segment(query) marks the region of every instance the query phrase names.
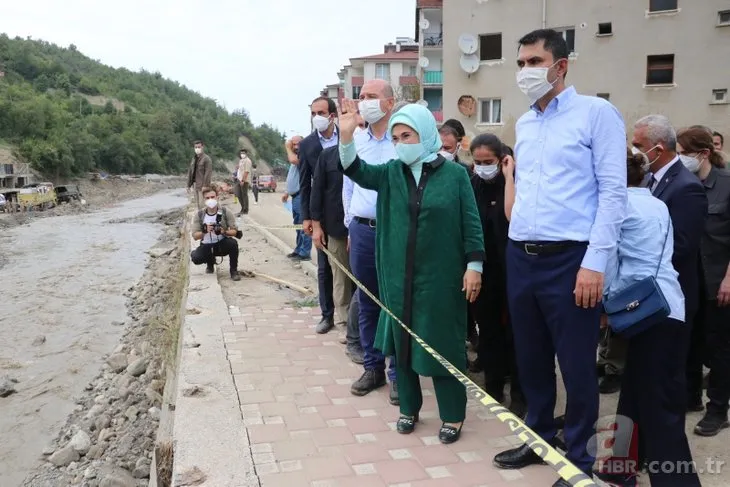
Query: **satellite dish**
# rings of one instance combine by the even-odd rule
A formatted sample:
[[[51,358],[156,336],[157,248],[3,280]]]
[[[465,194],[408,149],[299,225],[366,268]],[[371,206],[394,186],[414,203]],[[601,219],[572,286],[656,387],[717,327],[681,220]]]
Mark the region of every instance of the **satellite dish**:
[[[426,18],[422,18],[419,23],[419,27],[423,30],[425,30],[429,28],[430,27],[430,23]]]
[[[463,54],[460,59],[460,65],[463,70],[468,74],[472,74],[478,71],[480,66],[480,61],[478,56],[474,54]]]
[[[420,67],[425,68],[427,68],[429,65],[429,59],[426,57],[422,57],[419,59],[419,63]]]
[[[459,37],[458,42],[459,47],[463,54],[470,55],[476,53],[478,49],[478,40],[474,34],[464,33]]]
[[[426,100],[422,99],[419,100],[415,103],[424,107],[428,107],[428,102]]]

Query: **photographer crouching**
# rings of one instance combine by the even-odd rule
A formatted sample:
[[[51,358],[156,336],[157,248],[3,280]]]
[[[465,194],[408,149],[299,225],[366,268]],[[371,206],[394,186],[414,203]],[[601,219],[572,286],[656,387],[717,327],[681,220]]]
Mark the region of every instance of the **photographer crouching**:
[[[214,186],[209,188],[203,188],[202,193],[205,205],[204,209],[199,210],[193,222],[193,230],[192,235],[195,240],[202,240],[201,245],[191,252],[191,260],[196,265],[207,264],[207,273],[213,273],[217,257],[229,255],[231,280],[240,281],[237,267],[239,250],[237,242],[232,237],[241,238],[241,233],[236,226],[236,217],[230,209],[218,207],[218,188]]]

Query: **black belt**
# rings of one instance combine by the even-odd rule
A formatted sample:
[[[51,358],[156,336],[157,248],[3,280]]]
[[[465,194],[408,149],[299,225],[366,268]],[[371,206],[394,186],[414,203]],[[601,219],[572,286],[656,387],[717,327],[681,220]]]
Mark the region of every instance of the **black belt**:
[[[292,199],[299,195],[300,192],[298,190],[297,192],[289,195]]]
[[[373,219],[364,218],[356,216],[352,218],[354,219],[353,220],[361,224],[369,226],[372,228],[376,228],[376,221],[377,220]]]
[[[570,248],[574,247],[587,245],[587,242],[571,241],[537,242],[530,242],[509,240],[513,245],[522,250],[529,255],[548,255],[560,253]]]

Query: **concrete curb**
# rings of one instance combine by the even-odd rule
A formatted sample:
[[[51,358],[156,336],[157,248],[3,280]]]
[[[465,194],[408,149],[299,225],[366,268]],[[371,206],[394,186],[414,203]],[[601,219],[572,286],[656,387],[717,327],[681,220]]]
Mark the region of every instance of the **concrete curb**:
[[[264,224],[256,221],[247,215],[242,217],[243,222],[253,225],[249,228],[253,228],[259,232],[263,236],[266,241],[279,248],[283,253],[288,254],[294,250],[278,237],[268,230],[259,226]],[[311,262],[303,261],[301,264],[302,270],[309,276],[317,280],[317,267]]]
[[[225,327],[233,327],[237,310],[230,310],[223,299],[222,290],[215,276],[205,274],[205,266],[189,266],[189,282],[186,313],[181,331],[181,348],[177,374],[177,388],[175,397],[173,486],[194,485],[213,487],[259,487],[260,483],[255,472],[250,444],[224,340]]]

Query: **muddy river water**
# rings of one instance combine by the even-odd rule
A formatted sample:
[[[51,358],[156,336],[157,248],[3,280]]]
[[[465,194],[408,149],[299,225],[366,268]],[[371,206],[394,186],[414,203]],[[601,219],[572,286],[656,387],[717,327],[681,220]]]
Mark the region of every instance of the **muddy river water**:
[[[118,323],[127,320],[124,292],[142,276],[148,258],[146,251],[155,244],[162,226],[148,222],[112,223],[108,221],[136,217],[154,210],[165,211],[181,207],[187,203],[185,190],[176,190],[122,203],[115,207],[84,214],[34,219],[28,224],[0,232],[0,378],[7,376],[17,380],[16,393],[0,400],[0,487],[19,486],[26,476],[41,460],[41,452],[56,436],[75,406],[74,399],[99,372],[105,355],[115,349],[124,327]]]

